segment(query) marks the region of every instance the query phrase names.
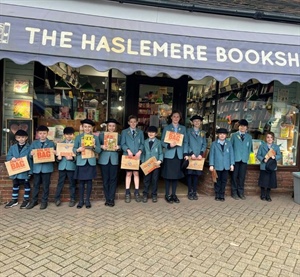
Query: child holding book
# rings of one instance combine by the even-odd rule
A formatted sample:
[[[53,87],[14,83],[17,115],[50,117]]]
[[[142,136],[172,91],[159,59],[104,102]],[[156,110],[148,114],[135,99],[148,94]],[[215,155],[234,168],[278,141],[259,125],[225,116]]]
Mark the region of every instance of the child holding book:
[[[97,164],[95,153],[100,153],[101,150],[99,140],[93,133],[93,128],[95,124],[91,119],[85,119],[81,121],[83,133],[79,135],[75,138],[73,151],[76,155],[76,167],[74,177],[75,179],[79,180],[79,202],[76,208],[81,209],[85,203],[87,209],[91,208],[90,198],[92,190],[92,180],[97,177],[96,162]],[[85,155],[90,153],[90,156],[86,158]],[[91,146],[87,146],[88,142],[91,142]],[[86,185],[86,196],[85,193],[85,183]],[[84,202],[84,196],[86,197]]]
[[[143,153],[141,159],[142,163],[143,163],[152,157],[155,157],[157,161],[157,166],[160,166],[163,160],[163,154],[161,142],[160,140],[156,138],[158,132],[157,127],[153,126],[149,126],[147,130],[148,137],[145,141]],[[144,177],[144,184],[143,197],[142,202],[145,203],[148,201],[149,188],[152,183],[152,202],[157,202],[157,195],[158,183],[160,168],[156,168],[151,172]]]
[[[129,128],[123,130],[121,134],[121,147],[123,151],[123,155],[127,155],[130,157],[134,157],[139,160],[144,148],[144,135],[141,130],[137,129],[138,119],[136,115],[129,115],[128,122]],[[134,181],[135,189],[134,194],[136,202],[141,202],[139,191],[139,170],[126,170],[125,189],[126,189],[125,194],[125,202],[130,204],[131,200],[130,186],[132,177],[134,177]]]
[[[272,200],[270,196],[270,192],[272,188],[277,188],[277,178],[276,174],[277,166],[277,162],[274,162],[281,159],[282,154],[281,154],[279,146],[274,143],[275,137],[274,133],[269,131],[265,136],[265,141],[259,147],[257,154],[257,159],[261,162],[260,167],[260,172],[258,184],[261,189],[261,194],[260,196],[261,200],[265,200],[271,202]],[[268,165],[272,163],[272,166]]]
[[[54,160],[53,162],[33,163],[32,167],[34,184],[33,191],[32,200],[26,208],[31,209],[37,205],[38,205],[38,197],[41,183],[43,187],[43,193],[42,195],[40,209],[46,209],[48,205],[49,189],[50,185],[51,175],[54,169]],[[37,135],[38,139],[33,141],[31,148],[30,157],[33,158],[33,156],[37,154],[36,150],[42,149],[53,148],[50,151],[54,158],[55,150],[55,143],[47,138],[49,130],[47,126],[41,125],[37,128]]]
[[[195,115],[190,118],[190,120],[192,123],[193,127],[187,130],[188,148],[188,154],[192,160],[202,160],[204,154],[206,150],[207,144],[206,136],[205,132],[201,130],[203,118],[199,115]],[[198,198],[197,193],[197,189],[199,177],[204,172],[201,170],[195,170],[187,169],[186,174],[187,174],[188,192],[188,200],[197,200]]]
[[[107,132],[101,133],[99,137],[99,141],[101,148],[100,157],[99,155],[98,163],[100,166],[103,182],[103,187],[105,198],[105,206],[111,207],[115,206],[115,196],[117,184],[119,157],[118,149],[120,151],[120,137],[118,133],[116,133],[117,125],[121,124],[114,119],[109,119],[105,122],[107,125]]]
[[[9,177],[13,180],[12,200],[5,205],[5,208],[13,207],[18,205],[18,201],[20,185],[24,184],[24,199],[20,207],[21,209],[25,208],[29,205],[30,189],[30,185],[29,180],[32,173],[30,169],[30,171],[26,171]],[[18,130],[15,134],[15,140],[18,142],[10,147],[6,157],[6,161],[14,161],[20,158],[25,157],[29,160],[30,146],[28,142],[27,143],[28,137],[28,133],[23,130]]]
[[[70,198],[69,207],[74,207],[75,205],[75,195],[76,185],[74,177],[74,174],[76,166],[76,160],[74,156],[74,155],[63,156],[58,153],[57,152],[57,157],[59,174],[58,181],[56,189],[55,198],[55,202],[56,206],[60,206],[61,202],[61,193],[63,189],[66,178],[68,178],[69,182],[69,188]],[[63,131],[64,137],[64,141],[63,139],[62,143],[67,144],[73,144],[74,142],[74,135],[75,131],[74,128],[70,127],[65,127]],[[73,150],[72,148],[71,151]]]
[[[217,181],[214,186],[215,188],[215,201],[225,201],[225,189],[227,182],[228,174],[229,170],[232,171],[234,170],[234,154],[231,142],[226,139],[228,133],[227,129],[223,128],[219,128],[216,132],[217,133],[218,139],[212,143],[210,150],[209,161],[209,165],[210,165],[209,169],[212,173],[216,169],[217,177]]]

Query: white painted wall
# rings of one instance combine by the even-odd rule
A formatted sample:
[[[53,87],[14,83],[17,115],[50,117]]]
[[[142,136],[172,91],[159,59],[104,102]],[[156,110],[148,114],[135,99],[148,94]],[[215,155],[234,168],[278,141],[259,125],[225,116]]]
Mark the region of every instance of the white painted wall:
[[[148,22],[172,25],[176,25],[207,28],[262,33],[291,35],[300,36],[300,26],[298,25],[270,22],[235,17],[215,15],[200,13],[193,13],[185,11],[181,11],[151,7],[141,6],[129,4],[122,4],[114,2],[102,0],[103,1],[65,0],[58,1],[42,0],[1,0],[1,4],[8,4],[39,8],[51,10],[70,12],[113,18],[126,19],[137,21]]]

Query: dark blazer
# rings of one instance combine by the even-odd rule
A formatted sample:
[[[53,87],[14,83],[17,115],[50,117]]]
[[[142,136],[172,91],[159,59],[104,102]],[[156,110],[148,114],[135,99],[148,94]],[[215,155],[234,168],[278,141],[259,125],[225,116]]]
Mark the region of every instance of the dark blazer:
[[[119,151],[111,151],[103,150],[101,147],[100,155],[98,160],[98,164],[105,165],[107,165],[109,162],[110,161],[112,165],[118,165],[119,163]],[[104,144],[104,133],[101,133],[99,136],[99,140],[100,146]],[[121,139],[119,134],[118,137],[118,145],[120,148]]]
[[[131,131],[130,128],[126,128],[128,129],[124,129],[121,134],[121,147],[123,151],[123,155],[128,155],[127,150],[130,149],[134,156],[139,150],[143,151],[144,147],[144,135],[142,130],[136,129],[136,133],[134,137],[133,136]]]
[[[81,152],[76,152],[76,151],[80,146],[81,148],[81,142],[82,138],[84,135],[84,133],[83,133],[75,137],[73,152],[76,154],[76,165],[80,166],[84,166],[87,162],[88,161],[91,166],[95,166],[97,164],[96,157],[91,158],[87,159],[82,159]],[[95,147],[93,150],[94,152],[99,154],[101,150],[99,141],[98,137],[94,135],[95,143]]]
[[[248,163],[250,153],[253,152],[252,137],[247,133],[246,132],[243,142],[240,135],[240,133],[239,131],[232,134],[230,139],[234,152],[235,162],[239,162],[241,161],[244,163]]]
[[[54,162],[47,162],[49,163],[45,163],[33,164],[33,173],[37,174],[40,173],[49,173],[53,172],[54,168]],[[30,153],[32,149],[40,149],[42,148],[41,141],[39,140],[34,140],[31,145],[30,149]],[[54,142],[48,139],[47,138],[45,142],[43,148],[56,148]],[[33,158],[31,155],[29,156],[32,158]]]
[[[218,171],[229,170],[231,165],[235,165],[234,159],[234,155],[232,146],[230,141],[226,139],[225,143],[224,144],[224,152],[222,149],[220,144],[217,140],[213,142],[210,148],[209,160],[209,164],[210,166],[214,166],[214,169]]]
[[[161,142],[159,139],[155,138],[155,142],[154,140],[151,150],[149,144],[149,138],[145,140],[144,149],[141,157],[141,161],[144,162],[148,160],[149,158],[154,157],[159,161],[163,162],[163,152]]]
[[[29,174],[31,175],[32,173],[32,165],[30,157],[29,159],[30,150],[30,146],[27,142],[23,148],[22,149],[20,153],[18,149],[18,144],[15,144],[11,146],[10,147],[6,157],[6,160],[9,161],[14,157],[14,158],[18,158],[27,157],[28,162],[31,170],[24,172],[14,175],[10,176],[9,178],[14,179],[27,179]]]
[[[268,153],[269,149],[267,143],[263,142],[259,147],[257,154],[257,159],[261,162],[260,165],[260,170],[265,170],[266,164],[263,160],[264,160],[266,154]],[[282,155],[280,151],[280,150],[279,146],[273,143],[271,146],[271,147],[276,153],[275,158],[277,161],[281,159]],[[277,171],[277,168],[276,169]]]

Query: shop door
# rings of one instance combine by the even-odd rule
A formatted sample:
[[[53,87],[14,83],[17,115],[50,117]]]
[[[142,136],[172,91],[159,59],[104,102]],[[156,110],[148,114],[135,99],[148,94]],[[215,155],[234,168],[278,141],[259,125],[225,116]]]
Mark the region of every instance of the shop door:
[[[173,110],[178,110],[182,112],[183,118],[185,118],[188,80],[188,76],[183,76],[178,79],[175,79],[163,77],[152,77],[136,75],[127,76],[126,85],[125,116],[125,127],[127,127],[127,119],[129,115],[137,115],[139,123],[138,127],[145,131],[149,125],[154,125],[159,128],[159,133],[167,123],[167,117],[171,112]]]

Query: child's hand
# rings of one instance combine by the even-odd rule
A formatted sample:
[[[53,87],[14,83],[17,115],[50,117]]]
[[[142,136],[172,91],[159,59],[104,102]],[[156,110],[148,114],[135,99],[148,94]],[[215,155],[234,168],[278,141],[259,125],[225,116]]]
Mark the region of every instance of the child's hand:
[[[214,169],[213,165],[212,167],[211,165],[209,168],[209,172],[210,170],[212,172]]]
[[[103,150],[107,150],[107,146],[103,145],[101,145],[101,147]]]
[[[232,164],[230,167],[230,171],[234,171],[234,166]]]
[[[127,151],[129,157],[133,157],[133,154],[129,148]]]
[[[117,144],[115,147],[115,151],[118,151],[120,148]]]
[[[141,151],[140,150],[136,153],[135,157],[138,159],[139,159],[141,155]]]
[[[57,151],[55,150],[53,150],[53,154],[56,155]]]
[[[173,148],[177,145],[176,142],[172,142],[171,144],[170,142],[170,147]]]
[[[61,160],[62,158],[61,154],[60,156],[59,154],[57,157],[58,160]]]
[[[10,160],[12,161],[16,161],[18,159],[14,157]]]
[[[200,155],[196,158],[199,160],[201,160],[203,158],[202,155]]]
[[[85,147],[80,147],[75,151],[77,152],[81,152],[85,151]]]
[[[196,159],[196,156],[193,154],[192,153],[191,159],[194,160]]]
[[[30,153],[33,157],[34,156],[35,152],[33,149]]]
[[[66,159],[69,160],[73,160],[73,157],[71,156],[66,156]]]
[[[160,161],[158,161],[154,164],[156,164],[156,166],[160,166],[162,162]]]

